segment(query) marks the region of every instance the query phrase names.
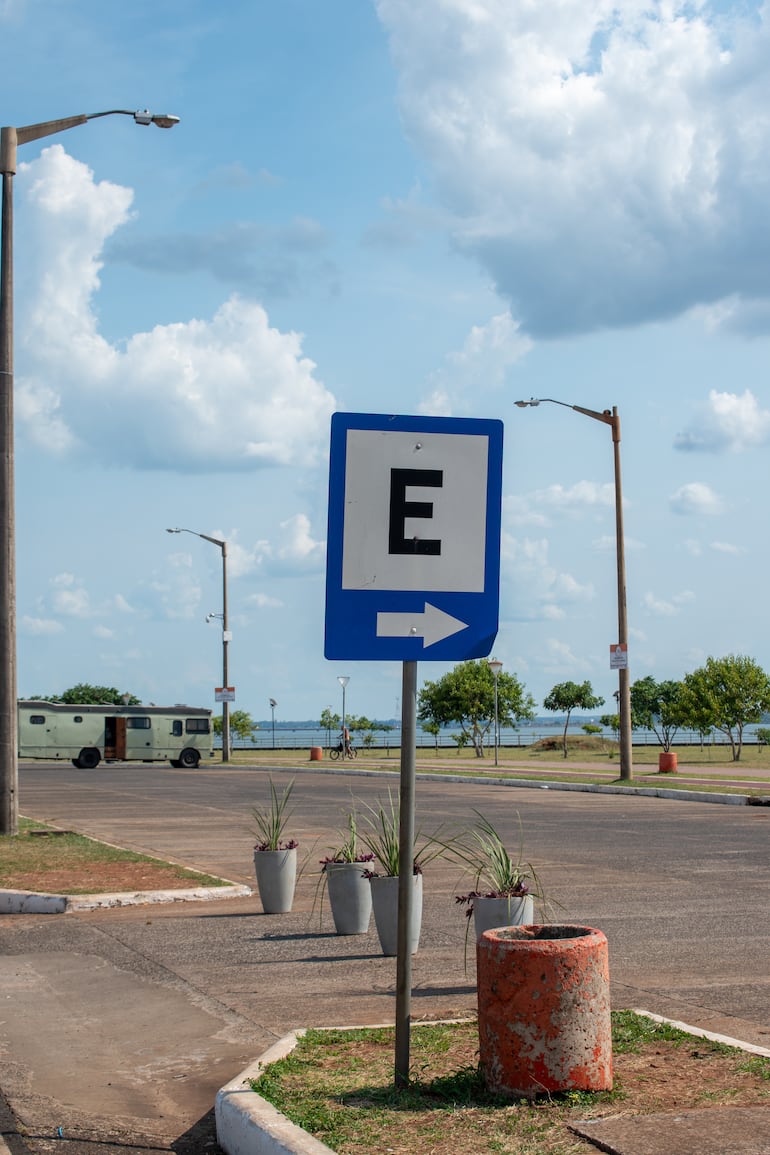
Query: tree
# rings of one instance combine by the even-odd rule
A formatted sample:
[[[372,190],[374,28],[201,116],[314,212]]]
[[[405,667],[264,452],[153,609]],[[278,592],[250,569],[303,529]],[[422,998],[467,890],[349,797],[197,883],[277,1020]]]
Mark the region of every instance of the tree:
[[[248,739],[254,730],[259,728],[248,712],[241,710],[237,710],[229,712],[229,727],[231,743],[235,736],[244,741]],[[222,715],[216,715],[212,720],[214,733],[221,736],[222,732]]]
[[[435,682],[426,681],[418,696],[418,717],[421,722],[436,723],[440,726],[453,723],[460,726],[464,741],[472,741],[476,756],[482,759],[484,739],[495,720],[495,686],[493,676],[486,659],[464,661]],[[500,726],[513,726],[521,719],[534,717],[534,700],[515,675],[501,672],[498,676],[497,689],[498,717]]]
[[[85,683],[80,683],[62,692],[61,696],[53,695],[40,696],[38,700],[77,705],[100,705],[104,704],[117,706],[130,705],[139,705],[141,700],[132,694],[122,692],[113,687],[98,686]]]
[[[620,724],[620,718],[618,713],[601,715],[599,720],[602,726],[612,730],[617,738],[619,734]]]
[[[438,754],[439,744],[439,737],[441,730],[441,724],[432,720],[428,720],[421,723],[421,728],[424,732],[433,735],[435,747],[435,753]]]
[[[327,744],[331,745],[331,731],[334,730],[336,732],[341,725],[341,715],[332,712],[330,707],[325,707],[321,714],[319,724],[321,728],[327,730]]]
[[[653,730],[664,752],[669,752],[676,732],[682,724],[682,717],[680,705],[682,683],[671,680],[657,682],[649,675],[634,682],[630,689],[632,721],[633,727]]]
[[[685,676],[682,685],[680,703],[682,724],[706,733],[711,727],[725,734],[730,742],[733,761],[740,760],[745,725],[761,721],[763,714],[770,710],[770,678],[754,660],[742,655],[729,655],[720,659],[709,657],[704,666]]]
[[[593,709],[605,703],[604,699],[594,695],[592,687],[588,680],[580,684],[570,681],[554,686],[544,701],[543,705],[547,710],[566,713],[563,735],[563,749],[564,759],[568,757],[567,740],[567,732],[572,710],[576,708],[587,709]]]

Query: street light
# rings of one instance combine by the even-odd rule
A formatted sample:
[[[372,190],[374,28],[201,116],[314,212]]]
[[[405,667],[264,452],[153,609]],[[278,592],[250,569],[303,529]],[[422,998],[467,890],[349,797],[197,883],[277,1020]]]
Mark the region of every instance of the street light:
[[[493,657],[487,663],[494,680],[494,756],[495,766],[498,767],[499,730],[498,701],[498,680],[503,664],[500,660],[498,660]]]
[[[624,538],[620,454],[620,421],[617,408],[600,412],[549,398],[533,399],[516,401],[515,405],[521,408],[538,406],[541,402],[553,403],[573,410],[610,426],[612,435],[614,458],[617,572],[618,640],[621,655],[626,664],[618,668],[619,680],[618,702],[619,706],[620,778],[624,780],[632,780],[632,738],[629,670],[627,664],[628,634]]]
[[[13,348],[13,180],[17,167],[17,146],[61,132],[100,117],[119,114],[133,116],[136,123],[169,128],[179,122],[178,117],[165,114],[156,116],[148,111],[111,110],[19,127],[8,126],[0,128],[0,171],[2,175],[2,196],[0,252],[0,462],[0,667],[0,834],[16,834],[18,829],[17,675],[16,652],[16,590],[13,407],[14,358]]]
[[[275,748],[275,709],[278,703],[275,699],[271,698],[270,697],[269,701],[271,709],[272,721],[272,745],[273,751]]]
[[[181,527],[167,529],[168,533],[174,534],[184,532],[192,534],[215,545],[220,549],[222,557],[223,606],[222,619],[223,672],[223,691],[226,695],[229,688],[228,649],[230,637],[228,626],[227,575],[227,543],[223,540]],[[229,702],[223,697],[222,706],[222,761],[227,763],[230,759]],[[218,615],[209,614],[206,621]]]
[[[337,679],[342,688],[342,719],[343,745],[345,741],[344,734],[346,723],[346,688],[350,680],[350,676],[338,676]]]

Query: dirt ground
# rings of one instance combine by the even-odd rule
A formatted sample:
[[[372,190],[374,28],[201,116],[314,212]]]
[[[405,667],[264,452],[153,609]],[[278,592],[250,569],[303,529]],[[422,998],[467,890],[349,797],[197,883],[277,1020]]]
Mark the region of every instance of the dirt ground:
[[[161,863],[143,862],[94,862],[93,864],[83,863],[76,866],[14,873],[6,882],[6,888],[27,891],[59,894],[64,893],[114,893],[195,888],[195,879],[180,878],[174,868]]]

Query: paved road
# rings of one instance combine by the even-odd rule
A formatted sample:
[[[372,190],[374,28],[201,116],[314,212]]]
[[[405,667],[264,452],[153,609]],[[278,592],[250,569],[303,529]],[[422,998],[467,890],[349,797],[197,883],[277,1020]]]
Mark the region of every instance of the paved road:
[[[263,916],[256,898],[211,904],[145,908],[65,916],[7,916],[0,924],[0,1086],[37,1138],[34,1151],[57,1151],[56,1130],[62,1125],[68,1152],[86,1151],[214,1151],[205,1118],[217,1089],[277,1037],[297,1026],[388,1021],[394,1016],[395,963],[379,955],[375,934],[340,939],[311,919],[317,862],[333,839],[352,794],[369,803],[388,788],[382,780],[305,768],[298,772],[292,830],[310,859],[292,915]],[[465,822],[477,806],[517,845],[521,814],[525,857],[535,862],[563,921],[600,927],[609,938],[613,1005],[640,1007],[770,1047],[770,809],[457,783],[418,782],[418,822],[430,833],[438,824]],[[159,766],[107,766],[92,772],[39,764],[21,771],[21,810],[25,814],[240,881],[253,882],[249,806],[267,797],[266,769],[218,767],[192,772]],[[464,886],[453,866],[437,863],[427,870],[423,942],[414,964],[413,1017],[446,1017],[475,1009],[473,958],[463,967],[465,921],[453,898]],[[274,775],[279,786],[291,776],[283,769]]]

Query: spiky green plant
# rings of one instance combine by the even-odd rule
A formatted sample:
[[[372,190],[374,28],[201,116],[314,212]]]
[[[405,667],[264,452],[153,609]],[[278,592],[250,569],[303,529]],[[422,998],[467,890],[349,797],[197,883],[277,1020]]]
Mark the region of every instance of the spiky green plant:
[[[271,776],[269,778],[270,796],[269,805],[262,807],[254,806],[251,812],[255,827],[253,832],[256,839],[255,850],[263,851],[267,850],[292,849],[298,845],[295,839],[284,840],[285,829],[293,811],[288,808],[295,782],[293,778],[279,794]]]

